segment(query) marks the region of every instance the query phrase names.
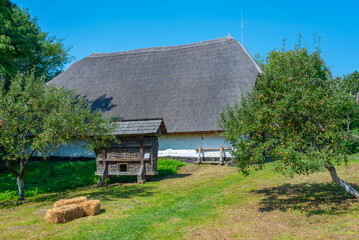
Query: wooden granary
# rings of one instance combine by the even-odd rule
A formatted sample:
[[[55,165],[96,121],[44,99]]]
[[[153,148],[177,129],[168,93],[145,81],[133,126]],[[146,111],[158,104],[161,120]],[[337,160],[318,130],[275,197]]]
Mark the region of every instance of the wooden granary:
[[[144,183],[145,179],[157,174],[158,137],[167,133],[166,127],[162,119],[147,119],[143,120],[130,120],[115,122],[116,126],[115,134],[120,141],[120,144],[113,144],[105,149],[99,149],[95,151],[97,168],[96,175],[100,175],[100,179],[97,185],[103,185],[106,178],[119,175],[137,175],[138,183]]]

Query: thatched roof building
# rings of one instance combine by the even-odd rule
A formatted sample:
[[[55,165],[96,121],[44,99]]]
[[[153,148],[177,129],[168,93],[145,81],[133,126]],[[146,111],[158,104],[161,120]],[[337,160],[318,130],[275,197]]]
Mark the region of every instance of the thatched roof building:
[[[94,107],[101,110],[105,116],[114,116],[120,119],[138,119],[163,118],[166,123],[168,134],[216,132],[220,130],[217,123],[218,115],[223,111],[226,104],[233,104],[238,102],[242,93],[247,91],[254,85],[256,77],[261,70],[242,45],[236,40],[228,36],[222,38],[190,44],[177,46],[148,48],[129,51],[109,53],[96,53],[76,62],[50,82],[58,87],[64,86],[70,90],[76,89],[79,94],[94,101]]]

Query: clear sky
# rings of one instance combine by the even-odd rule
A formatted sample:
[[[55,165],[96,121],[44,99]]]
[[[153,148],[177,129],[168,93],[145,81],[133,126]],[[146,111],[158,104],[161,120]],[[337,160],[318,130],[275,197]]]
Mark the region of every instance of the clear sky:
[[[75,57],[75,62],[87,56],[92,52],[114,52],[149,47],[178,45],[213,39],[225,36],[229,34],[241,42],[241,8],[243,12],[244,32],[244,45],[252,56],[257,53],[264,57],[272,50],[281,48],[283,39],[287,39],[287,46],[291,48],[297,41],[298,32],[302,33],[302,42],[313,50],[313,35],[315,31],[321,38],[321,46],[327,65],[331,67],[335,75],[347,74],[359,69],[359,0],[327,1],[304,0],[300,1],[228,1],[224,0],[212,1],[189,1],[185,0],[177,1],[103,0],[63,0],[59,1],[45,0],[11,0],[21,8],[28,8],[31,15],[37,17],[40,27],[45,31],[59,38],[64,38],[64,44],[72,46],[71,54]]]

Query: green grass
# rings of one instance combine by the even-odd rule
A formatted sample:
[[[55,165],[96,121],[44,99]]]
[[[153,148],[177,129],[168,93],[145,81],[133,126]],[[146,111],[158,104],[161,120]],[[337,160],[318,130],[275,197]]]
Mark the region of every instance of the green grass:
[[[97,183],[98,177],[94,175],[96,168],[95,160],[91,161],[85,162],[52,162],[48,161],[30,162],[24,176],[25,190],[25,197],[32,197],[41,194],[59,192],[74,189],[80,187],[93,185]],[[16,179],[9,171],[7,171],[0,174],[0,202],[8,200],[13,200],[18,198]],[[175,174],[180,166],[184,166],[185,164],[179,161],[175,161],[168,159],[158,159],[158,174],[155,178],[160,178],[168,175]],[[119,177],[111,179],[110,183],[123,182],[137,182],[137,176],[119,176]]]
[[[359,201],[350,197],[342,189],[331,183],[329,173],[323,172],[307,176],[299,176],[288,178],[275,174],[272,163],[262,171],[254,172],[247,177],[238,173],[235,168],[209,165],[190,165],[182,166],[177,174],[163,176],[143,185],[115,183],[104,187],[87,186],[60,192],[41,194],[28,198],[27,202],[21,205],[8,205],[0,208],[0,239],[111,239],[255,239],[359,239],[358,227]],[[100,199],[102,211],[99,215],[77,219],[64,224],[57,225],[48,223],[43,220],[44,214],[57,199],[86,196],[90,199]],[[338,175],[358,189],[359,157],[356,155],[350,158],[348,167],[337,167]],[[173,164],[178,165],[166,160],[161,167],[171,169]]]

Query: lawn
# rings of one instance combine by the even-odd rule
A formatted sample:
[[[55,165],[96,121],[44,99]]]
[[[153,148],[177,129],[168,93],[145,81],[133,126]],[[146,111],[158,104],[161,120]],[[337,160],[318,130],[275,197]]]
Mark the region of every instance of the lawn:
[[[359,239],[359,200],[352,198],[331,182],[329,173],[325,172],[308,176],[300,176],[291,179],[275,174],[271,164],[264,171],[254,172],[246,178],[232,167],[207,165],[190,165],[182,166],[177,174],[169,175],[174,172],[169,172],[151,182],[141,185],[130,183],[114,183],[101,188],[91,185],[64,191],[54,189],[52,193],[35,194],[22,205],[17,205],[12,201],[3,202],[0,206],[0,239],[60,239],[228,239]],[[44,221],[44,214],[56,200],[71,197],[86,196],[90,199],[100,199],[102,204],[102,212],[97,216],[82,218],[63,224],[55,225]],[[338,175],[352,184],[359,190],[359,155],[351,157],[348,167],[338,167]]]

